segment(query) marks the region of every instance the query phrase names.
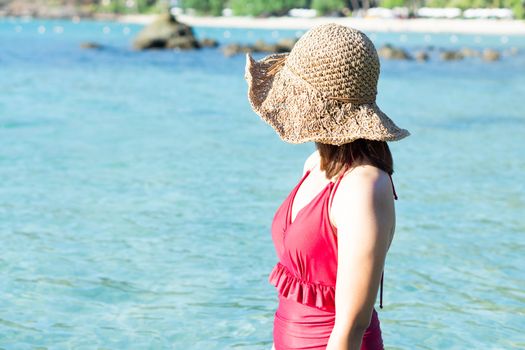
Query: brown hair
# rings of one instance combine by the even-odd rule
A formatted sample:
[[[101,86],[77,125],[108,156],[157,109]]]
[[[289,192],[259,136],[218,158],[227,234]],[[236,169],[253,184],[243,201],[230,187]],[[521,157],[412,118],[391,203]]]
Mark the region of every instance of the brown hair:
[[[393,175],[393,159],[388,144],[384,141],[377,141],[362,139],[358,139],[353,142],[344,144],[340,146],[316,142],[316,146],[319,152],[321,160],[320,168],[325,171],[326,177],[330,179],[340,174],[348,166],[353,166],[365,164],[370,164],[384,171],[390,175]]]

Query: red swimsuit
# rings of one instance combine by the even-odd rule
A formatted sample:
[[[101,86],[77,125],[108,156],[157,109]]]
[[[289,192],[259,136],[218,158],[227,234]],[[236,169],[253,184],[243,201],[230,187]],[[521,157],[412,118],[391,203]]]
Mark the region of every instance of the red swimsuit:
[[[274,343],[276,350],[301,349],[325,349],[335,321],[335,291],[337,268],[337,237],[329,219],[328,211],[331,199],[340,182],[340,178],[335,185],[332,181],[308,204],[297,213],[295,220],[291,223],[291,210],[295,195],[305,178],[310,174],[308,170],[276,212],[272,225],[272,236],[279,261],[271,273],[269,279],[279,292],[279,304],[274,320]],[[364,335],[360,350],[382,350],[383,346],[380,325],[376,310],[374,308],[371,322]]]

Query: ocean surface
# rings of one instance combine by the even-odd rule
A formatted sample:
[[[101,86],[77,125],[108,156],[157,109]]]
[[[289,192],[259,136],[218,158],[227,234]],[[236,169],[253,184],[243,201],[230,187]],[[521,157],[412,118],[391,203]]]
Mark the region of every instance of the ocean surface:
[[[251,111],[246,95],[243,55],[227,58],[219,50],[134,52],[130,42],[141,26],[112,23],[2,19],[0,25],[0,349],[270,349],[277,295],[267,279],[276,259],[269,231],[274,212],[301,176],[303,161],[314,149],[313,144],[287,145]],[[394,181],[398,190],[396,235],[386,260],[383,310],[376,303],[386,349],[525,349],[525,269],[525,182],[525,37],[476,35],[368,33],[378,47],[388,42],[412,50],[434,45],[431,62],[383,61],[377,103],[401,126],[411,130],[412,136],[391,146],[395,159]],[[294,37],[302,32],[196,28],[197,36],[216,38],[222,43]],[[438,48],[491,47],[504,51],[503,60],[489,64],[476,58],[447,63],[436,59]],[[80,49],[83,41],[95,41],[107,46],[102,50]],[[519,50],[514,56],[507,52],[513,46]]]

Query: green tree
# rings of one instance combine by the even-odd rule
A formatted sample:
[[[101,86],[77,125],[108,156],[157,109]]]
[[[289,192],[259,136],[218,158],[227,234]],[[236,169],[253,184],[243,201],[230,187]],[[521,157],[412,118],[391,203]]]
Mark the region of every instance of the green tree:
[[[447,6],[447,4],[448,0],[429,0],[426,2],[426,6],[431,7],[442,8]]]
[[[303,8],[308,6],[308,0],[273,0],[275,1],[267,0],[231,0],[229,4],[235,15],[251,15],[255,16],[263,14],[283,15],[293,8]]]
[[[149,12],[154,8],[156,7],[157,0],[138,0],[136,1],[137,11],[140,13],[145,13]]]
[[[232,10],[234,15],[254,15],[258,14],[257,9],[258,1],[251,0],[231,0],[230,2],[230,6]]]
[[[514,12],[514,16],[519,19],[525,19],[525,2],[522,1],[524,0],[511,0],[509,6],[513,11]]]
[[[472,8],[483,8],[487,7],[487,1],[485,0],[472,0],[472,4],[471,2]]]
[[[343,0],[313,0],[311,5],[312,9],[315,9],[319,15],[324,15],[333,12],[342,10],[345,6],[345,1]]]
[[[380,3],[381,7],[388,8],[400,7],[407,6],[405,0],[382,0]]]
[[[186,9],[189,8],[195,9],[199,14],[214,15],[222,15],[222,10],[225,4],[225,0],[181,0],[181,6]]]
[[[459,8],[463,10],[474,7],[473,6],[473,0],[452,0],[448,1],[446,6],[449,7],[455,7]]]
[[[225,0],[209,0],[209,14],[216,16],[218,16],[222,15],[222,11],[225,5]]]

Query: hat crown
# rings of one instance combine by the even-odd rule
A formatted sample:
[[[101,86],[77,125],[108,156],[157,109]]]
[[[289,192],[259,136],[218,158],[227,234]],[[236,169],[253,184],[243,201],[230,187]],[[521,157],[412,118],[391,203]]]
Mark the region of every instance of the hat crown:
[[[336,24],[327,24],[313,28],[302,36],[289,54],[286,65],[294,73],[307,82],[324,95],[340,99],[348,99],[358,103],[374,103],[377,92],[377,85],[380,69],[380,64],[376,49],[370,39],[361,31]]]

